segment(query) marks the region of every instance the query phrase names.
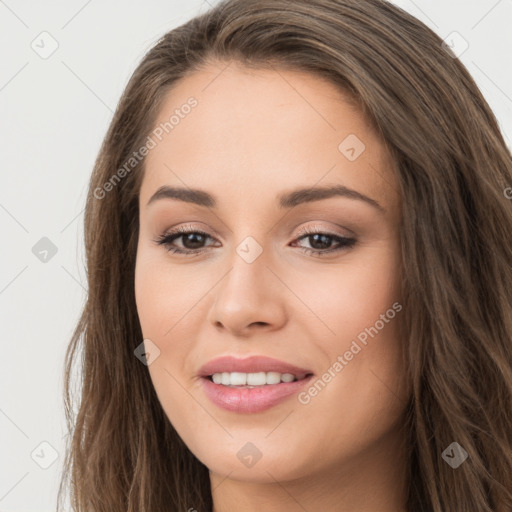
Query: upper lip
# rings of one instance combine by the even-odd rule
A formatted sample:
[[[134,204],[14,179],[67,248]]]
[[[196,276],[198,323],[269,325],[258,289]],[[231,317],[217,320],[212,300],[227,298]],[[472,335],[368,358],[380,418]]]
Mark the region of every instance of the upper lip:
[[[253,373],[264,372],[270,372],[289,373],[294,375],[298,378],[302,378],[309,374],[313,374],[310,370],[303,368],[275,359],[264,356],[252,356],[242,359],[231,356],[222,356],[208,362],[199,369],[199,377],[207,377],[216,373],[229,372]]]

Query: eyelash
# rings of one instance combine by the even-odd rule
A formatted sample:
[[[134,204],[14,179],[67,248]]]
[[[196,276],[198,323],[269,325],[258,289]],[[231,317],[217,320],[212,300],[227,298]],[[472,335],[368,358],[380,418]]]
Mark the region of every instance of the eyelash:
[[[205,252],[207,248],[192,250],[184,250],[170,245],[175,240],[187,234],[199,234],[207,237],[212,238],[209,234],[199,229],[188,229],[185,227],[181,227],[171,232],[159,235],[155,241],[157,244],[165,247],[167,251],[190,257],[197,256]],[[320,234],[325,235],[332,239],[340,245],[337,249],[317,250],[318,249],[301,248],[308,254],[314,254],[322,256],[328,253],[337,252],[351,248],[355,245],[357,239],[353,238],[343,237],[335,234],[327,233],[315,228],[311,229],[305,228],[296,240],[309,237],[316,234]]]

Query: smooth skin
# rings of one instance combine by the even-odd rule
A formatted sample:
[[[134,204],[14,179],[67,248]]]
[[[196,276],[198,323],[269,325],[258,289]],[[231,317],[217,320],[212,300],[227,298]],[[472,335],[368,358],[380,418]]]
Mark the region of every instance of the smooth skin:
[[[402,355],[404,344],[397,333],[401,312],[381,328],[324,388],[305,405],[294,396],[263,412],[241,414],[221,409],[206,397],[197,373],[203,364],[220,356],[266,355],[311,370],[318,380],[350,347],[359,334],[377,322],[397,301],[403,307],[399,293],[401,204],[389,156],[376,134],[333,84],[311,74],[296,71],[249,69],[234,61],[227,63],[212,62],[181,80],[165,99],[155,125],[166,122],[192,96],[199,102],[148,154],[140,195],[140,224],[135,280],[136,301],[143,335],[158,347],[161,353],[147,368],[166,416],[195,456],[209,468],[215,512],[254,511],[279,511],[396,512],[404,509],[406,454],[402,419],[410,392]],[[354,197],[334,196],[284,209],[279,207],[278,196],[293,189],[343,185],[377,201],[384,210]],[[163,185],[203,190],[216,197],[216,206],[204,206],[169,198],[148,201]],[[203,253],[193,256],[171,253],[157,238],[179,227],[208,234],[176,237],[170,246]],[[338,147],[352,133],[366,146],[353,162]],[[253,237],[263,252],[250,264],[236,250],[247,237]],[[236,455],[250,441],[261,453],[260,461],[248,468]],[[357,239],[352,247],[341,247],[330,235]],[[303,234],[305,227],[326,234],[319,241]],[[325,255],[311,254],[307,249],[323,250]]]

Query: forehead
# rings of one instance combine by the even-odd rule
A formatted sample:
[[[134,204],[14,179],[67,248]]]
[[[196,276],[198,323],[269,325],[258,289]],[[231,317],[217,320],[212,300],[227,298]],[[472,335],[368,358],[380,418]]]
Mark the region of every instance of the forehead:
[[[390,172],[390,159],[382,143],[361,114],[335,85],[315,75],[303,72],[278,69],[249,69],[232,62],[228,64],[212,63],[182,79],[167,95],[154,124],[155,128],[168,126],[146,158],[146,170],[141,190],[141,202],[146,201],[157,188],[164,184],[207,189],[219,197],[236,193],[241,201],[274,200],[276,193],[300,186],[309,186],[339,183],[373,197],[390,210],[396,202],[396,187]],[[193,108],[183,108],[191,98],[196,102]]]

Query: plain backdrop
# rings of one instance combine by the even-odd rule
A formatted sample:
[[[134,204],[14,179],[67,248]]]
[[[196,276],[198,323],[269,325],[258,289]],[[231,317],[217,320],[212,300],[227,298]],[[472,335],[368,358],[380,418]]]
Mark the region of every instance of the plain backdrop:
[[[2,147],[0,194],[0,222],[2,238],[0,274],[1,353],[0,362],[0,512],[55,511],[66,434],[62,403],[63,359],[65,350],[85,299],[86,287],[83,246],[83,212],[87,187],[93,164],[119,98],[131,74],[147,50],[166,32],[217,3],[213,0],[88,1],[84,0],[35,2],[20,0],[0,0],[0,119]],[[462,52],[460,58],[475,79],[498,119],[509,146],[512,138],[512,30],[512,0],[401,0],[394,2],[418,18]]]

